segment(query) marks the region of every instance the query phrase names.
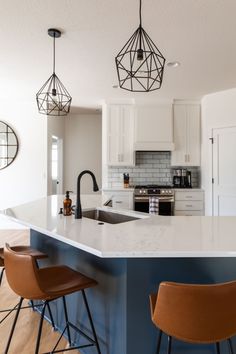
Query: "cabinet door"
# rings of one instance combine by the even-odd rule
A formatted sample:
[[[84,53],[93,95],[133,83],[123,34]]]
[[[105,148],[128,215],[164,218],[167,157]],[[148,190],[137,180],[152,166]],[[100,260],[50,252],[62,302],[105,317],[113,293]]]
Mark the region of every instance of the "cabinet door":
[[[107,114],[107,140],[108,138],[107,145],[108,150],[107,153],[107,160],[109,165],[115,165],[119,163],[120,158],[119,153],[119,149],[120,141],[119,137],[120,117],[120,107],[116,105],[111,105],[108,107]]]
[[[200,166],[200,105],[191,105],[187,106],[187,160],[187,164],[185,165],[194,166]]]
[[[119,152],[120,156],[119,157],[120,161],[119,162],[123,165],[134,165],[134,110],[133,106],[129,105],[125,105],[127,106],[122,106],[120,107],[121,111],[121,116],[119,130],[119,139],[120,137],[119,146]]]
[[[174,166],[185,166],[187,162],[187,114],[186,105],[174,105],[174,139],[175,149],[171,154],[171,165]]]
[[[108,105],[107,116],[107,159],[108,165],[123,166],[134,166],[134,109],[132,105]]]
[[[171,160],[171,166],[200,166],[200,105],[196,104],[178,104],[174,106],[174,135],[175,149],[172,153]]]

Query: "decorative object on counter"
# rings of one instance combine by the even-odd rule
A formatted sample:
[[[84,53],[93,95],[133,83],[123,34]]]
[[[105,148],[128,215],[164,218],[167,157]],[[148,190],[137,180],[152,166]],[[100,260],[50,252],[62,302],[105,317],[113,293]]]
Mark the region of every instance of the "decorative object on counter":
[[[139,13],[140,24],[137,30],[133,34],[118,54],[115,59],[120,88],[134,92],[147,92],[156,90],[161,88],[165,63],[165,58],[145,31],[142,26],[141,7],[143,1],[140,0]]]
[[[61,37],[61,32],[57,29],[52,28],[48,30],[48,35],[53,38],[53,73],[41,88],[36,95],[36,97],[39,113],[44,114],[50,116],[64,116],[68,114],[70,110],[70,106],[71,104],[72,98],[68,92],[65,87],[59,79],[55,72],[55,39]]]
[[[123,174],[124,188],[129,188],[129,173],[125,173]]]
[[[77,196],[76,200],[75,215],[75,219],[79,219],[82,218],[82,211],[80,197],[80,187],[81,179],[84,174],[88,174],[92,177],[93,183],[93,191],[99,191],[99,189],[96,180],[95,175],[89,170],[83,170],[79,175],[77,179]]]
[[[58,214],[63,214],[63,208],[61,207]]]
[[[19,143],[16,135],[12,128],[6,123],[2,121],[0,121],[0,169],[4,169],[12,163],[16,157],[18,152]]]
[[[63,203],[63,212],[64,216],[68,216],[72,214],[72,200],[70,199],[70,195],[68,194],[72,191],[66,191],[66,195],[64,200]]]

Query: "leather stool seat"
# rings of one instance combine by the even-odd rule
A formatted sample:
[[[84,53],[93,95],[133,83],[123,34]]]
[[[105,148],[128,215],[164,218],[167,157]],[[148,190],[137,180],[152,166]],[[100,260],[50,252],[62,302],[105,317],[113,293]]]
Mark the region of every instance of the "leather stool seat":
[[[183,284],[171,282],[164,282],[160,283],[158,293],[150,295],[151,314],[153,323],[160,329],[157,347],[157,353],[160,352],[162,332],[168,334],[168,354],[171,354],[172,337],[182,341],[190,343],[203,344],[214,343],[218,354],[220,353],[220,342],[227,341],[230,354],[234,354],[231,337],[236,335],[236,281],[224,283],[207,285],[201,285]]]
[[[97,282],[89,277],[64,265],[54,266],[42,268],[37,267],[35,258],[31,253],[14,251],[15,250],[6,244],[4,251],[4,259],[7,279],[9,284],[13,291],[21,297],[17,310],[15,318],[8,341],[5,351],[5,354],[7,354],[20,310],[23,299],[39,300],[43,300],[44,304],[41,315],[40,320],[38,335],[36,342],[35,354],[39,353],[39,349],[41,337],[43,322],[45,308],[49,302],[62,296],[65,318],[66,322],[66,326],[62,333],[67,332],[68,339],[70,346],[66,351],[74,349],[95,346],[98,354],[102,354],[101,353],[88,304],[85,293],[85,289],[90,288],[98,284]],[[71,294],[78,291],[81,291],[84,302],[87,312],[89,321],[93,335],[93,339],[82,331],[69,322],[68,317],[65,298],[66,295]],[[90,342],[81,346],[72,346],[70,331],[70,327],[76,330]],[[51,352],[50,353],[65,351],[65,349],[61,350],[56,350],[59,340]],[[22,282],[22,276],[24,273],[24,282]]]
[[[41,251],[34,249],[27,245],[16,245],[18,246],[13,246],[12,249],[15,252],[19,252],[28,255],[30,255],[35,258],[36,261],[42,259],[48,258],[47,254],[41,252]],[[0,248],[0,267],[4,267],[3,268],[0,274],[0,286],[2,281],[4,270],[5,272],[4,253],[4,248]],[[0,310],[0,313],[6,313],[6,315],[0,320],[0,324],[14,311],[16,310],[17,306],[16,304],[16,306],[10,309]],[[55,326],[50,307],[49,303],[48,306],[49,315],[51,322],[53,328],[55,329]],[[35,305],[32,299],[30,300],[31,304],[30,306],[24,306],[24,308],[30,308],[35,309]]]

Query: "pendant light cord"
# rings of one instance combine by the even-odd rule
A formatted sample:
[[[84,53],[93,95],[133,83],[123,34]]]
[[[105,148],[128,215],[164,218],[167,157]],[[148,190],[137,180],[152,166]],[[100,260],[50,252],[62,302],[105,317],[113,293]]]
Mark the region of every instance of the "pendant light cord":
[[[142,49],[141,36],[142,38],[141,33],[142,23],[141,10],[142,4],[142,0],[140,0],[139,13],[140,22],[139,29],[140,33],[139,42],[139,50],[140,50]]]
[[[55,34],[54,32],[53,41],[53,74],[55,74]]]
[[[140,28],[142,26],[142,22],[141,11],[142,4],[142,0],[140,0],[139,12],[140,24]]]

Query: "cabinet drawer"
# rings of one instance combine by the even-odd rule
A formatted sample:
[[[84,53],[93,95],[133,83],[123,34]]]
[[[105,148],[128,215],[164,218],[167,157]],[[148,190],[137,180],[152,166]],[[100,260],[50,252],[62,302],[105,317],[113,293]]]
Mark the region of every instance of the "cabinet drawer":
[[[193,201],[189,200],[191,201],[175,201],[175,210],[203,210],[203,201]]]
[[[175,216],[203,216],[203,210],[197,210],[199,211],[193,210],[194,211],[180,210],[176,210],[174,213]]]
[[[203,192],[197,191],[175,191],[175,200],[178,201],[186,201],[190,200],[199,201],[203,201]]]
[[[113,196],[112,201],[112,207],[116,209],[133,209],[133,198],[129,198],[131,197],[128,195],[116,195],[118,196]]]

